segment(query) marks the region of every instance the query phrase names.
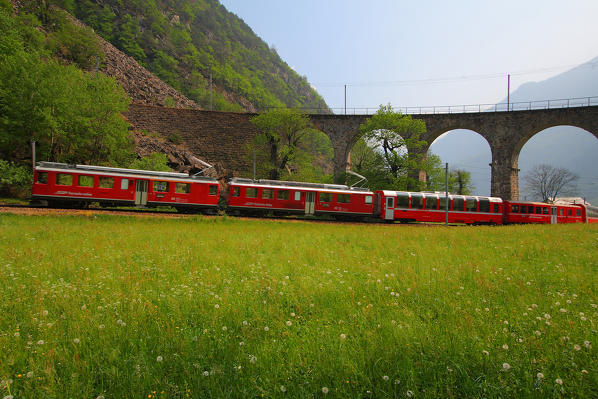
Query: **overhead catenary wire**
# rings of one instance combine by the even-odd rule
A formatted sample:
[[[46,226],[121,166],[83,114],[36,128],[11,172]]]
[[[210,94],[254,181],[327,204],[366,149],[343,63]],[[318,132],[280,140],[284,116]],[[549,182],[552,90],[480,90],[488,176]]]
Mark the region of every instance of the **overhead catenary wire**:
[[[581,68],[586,67],[594,67],[598,66],[598,61],[585,63],[581,65],[577,64],[571,64],[567,65],[533,69],[510,72],[501,72],[482,74],[477,74],[447,77],[427,78],[408,80],[382,81],[343,82],[314,82],[313,84],[319,87],[340,87],[344,86],[353,87],[369,87],[392,86],[406,86],[429,85],[453,83],[465,81],[474,81],[496,79],[504,79],[506,75],[518,76],[542,73],[554,72],[559,70],[577,67]]]

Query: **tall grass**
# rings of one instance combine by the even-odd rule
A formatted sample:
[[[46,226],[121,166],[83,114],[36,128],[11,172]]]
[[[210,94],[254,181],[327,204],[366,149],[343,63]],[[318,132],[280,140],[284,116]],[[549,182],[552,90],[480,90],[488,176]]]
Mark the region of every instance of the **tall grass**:
[[[4,283],[0,293],[0,397],[146,398],[261,397],[598,397],[597,325],[598,311],[596,292],[598,226],[521,226],[490,228],[411,227],[378,225],[339,225],[203,218],[173,219],[100,216],[80,217],[35,217],[0,215],[0,276]]]

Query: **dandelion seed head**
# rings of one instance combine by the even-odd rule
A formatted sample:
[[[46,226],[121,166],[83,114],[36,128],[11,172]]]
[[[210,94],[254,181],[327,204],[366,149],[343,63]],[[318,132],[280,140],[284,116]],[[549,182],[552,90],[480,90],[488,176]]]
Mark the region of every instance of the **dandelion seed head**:
[[[326,387],[322,387],[321,391],[322,391],[323,394],[327,394],[329,391],[330,390]]]
[[[340,337],[342,340],[346,339],[346,336],[343,332],[341,335],[340,333]]]
[[[415,395],[414,394],[411,390],[407,390],[406,392],[406,396],[410,398],[411,398]]]
[[[286,320],[286,325],[289,326],[293,325],[292,324],[292,323],[289,319],[287,322]]]
[[[38,340],[37,343],[37,345],[43,345],[44,343],[44,341],[42,340]]]
[[[389,381],[389,376],[385,375],[381,378],[385,381]]]
[[[509,348],[509,346],[507,344],[503,344],[502,347],[504,350],[508,350]]]
[[[286,387],[282,385],[280,387],[280,391],[284,393],[285,391],[286,393]]]
[[[157,356],[156,360],[157,362],[161,362],[163,361],[163,357],[161,356]]]
[[[74,344],[79,344],[80,342],[81,341],[77,338],[76,338],[74,339],[73,340]]]
[[[555,380],[555,382],[556,384],[563,385],[563,383],[562,379],[558,378]]]
[[[502,367],[503,371],[508,371],[511,367],[509,363],[503,363]]]
[[[574,345],[574,350],[578,351],[581,350],[581,346],[577,344]]]
[[[538,372],[537,375],[537,379],[542,380],[544,378],[544,374],[540,372]]]
[[[483,350],[482,353],[483,355],[488,356],[489,354],[489,352],[485,350]]]
[[[207,377],[209,376],[209,372],[208,371],[204,371],[203,374],[206,378]]]

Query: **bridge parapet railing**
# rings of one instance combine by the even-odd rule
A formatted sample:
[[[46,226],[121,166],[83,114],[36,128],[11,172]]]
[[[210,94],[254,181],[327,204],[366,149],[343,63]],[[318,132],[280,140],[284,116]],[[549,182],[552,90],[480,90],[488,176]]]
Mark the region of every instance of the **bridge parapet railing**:
[[[533,101],[489,104],[482,104],[439,106],[397,107],[393,107],[393,111],[411,115],[434,114],[471,113],[521,111],[554,109],[580,107],[594,106],[598,106],[598,96],[591,97],[583,97],[564,99],[557,99]],[[300,110],[311,114],[358,115],[373,115],[380,107],[343,107],[341,108],[300,108]]]

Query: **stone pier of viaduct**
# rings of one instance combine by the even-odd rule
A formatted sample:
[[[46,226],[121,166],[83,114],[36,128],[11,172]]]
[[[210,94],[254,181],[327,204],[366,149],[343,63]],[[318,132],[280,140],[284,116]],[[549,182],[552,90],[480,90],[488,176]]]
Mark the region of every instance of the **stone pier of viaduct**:
[[[518,171],[518,158],[523,145],[536,133],[553,126],[568,125],[584,129],[598,138],[598,106],[524,111],[449,114],[411,115],[426,122],[427,131],[422,137],[429,145],[443,133],[457,129],[468,129],[478,133],[488,141],[492,153],[491,172],[491,195],[507,199],[518,199],[519,194]],[[174,134],[181,137],[186,147],[206,161],[221,166],[233,174],[252,169],[246,149],[247,144],[258,133],[249,120],[254,114],[204,111],[137,105],[131,105],[125,116],[138,129],[168,137]],[[334,160],[335,174],[345,171],[349,164],[351,149],[358,137],[360,124],[369,116],[363,115],[312,115],[311,119],[317,128],[328,135],[334,149]]]

